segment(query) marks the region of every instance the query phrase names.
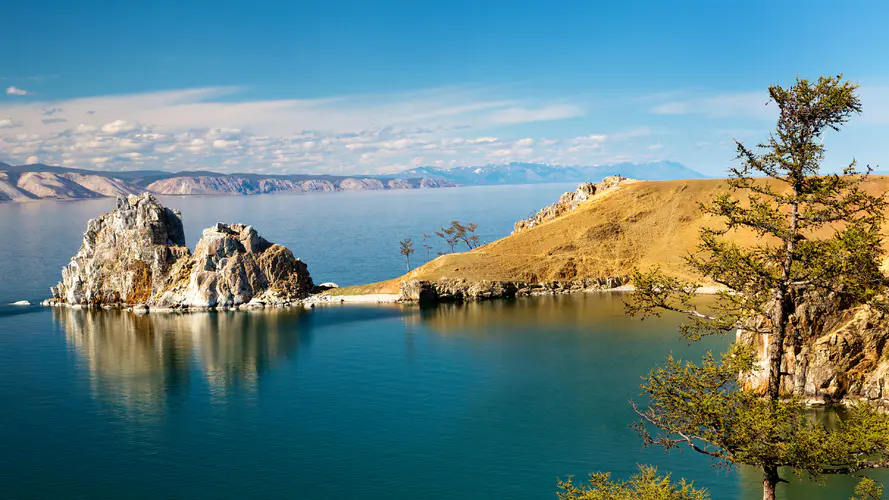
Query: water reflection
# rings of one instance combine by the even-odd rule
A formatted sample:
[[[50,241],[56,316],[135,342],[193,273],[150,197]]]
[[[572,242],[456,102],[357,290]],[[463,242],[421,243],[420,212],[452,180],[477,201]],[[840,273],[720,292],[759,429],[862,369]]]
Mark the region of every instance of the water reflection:
[[[406,321],[420,322],[426,327],[444,336],[469,334],[480,336],[488,336],[499,333],[508,334],[517,329],[549,330],[554,329],[583,329],[595,332],[611,332],[619,329],[621,337],[627,335],[651,337],[653,328],[659,334],[676,336],[676,318],[645,323],[627,316],[624,311],[625,294],[613,292],[547,296],[529,297],[510,300],[461,304],[441,304],[422,308],[419,315],[407,316]]]
[[[99,398],[113,403],[131,412],[149,415],[161,413],[191,392],[206,390],[214,399],[236,393],[253,393],[257,391],[260,378],[275,362],[290,356],[310,341],[307,328],[300,328],[307,314],[300,310],[265,311],[256,313],[236,312],[178,314],[170,313],[135,314],[127,311],[103,311],[54,308],[54,318],[63,328],[68,342],[84,360],[90,373],[93,389]]]

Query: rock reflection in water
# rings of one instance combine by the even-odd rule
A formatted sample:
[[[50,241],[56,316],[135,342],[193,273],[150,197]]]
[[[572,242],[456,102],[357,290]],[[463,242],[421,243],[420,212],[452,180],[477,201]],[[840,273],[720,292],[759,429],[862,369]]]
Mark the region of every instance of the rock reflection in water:
[[[136,314],[126,311],[85,310],[65,308],[53,308],[54,319],[63,327],[68,342],[85,361],[97,396],[129,411],[145,414],[162,413],[174,399],[186,397],[189,392],[208,391],[214,398],[237,392],[255,392],[261,376],[274,362],[290,356],[308,341],[306,328],[300,328],[306,313],[299,310],[276,310],[257,312],[164,313]]]

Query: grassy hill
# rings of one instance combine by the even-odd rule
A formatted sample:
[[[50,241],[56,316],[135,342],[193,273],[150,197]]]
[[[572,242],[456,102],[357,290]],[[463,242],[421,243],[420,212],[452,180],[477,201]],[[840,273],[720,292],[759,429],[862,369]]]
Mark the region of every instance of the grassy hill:
[[[705,226],[718,227],[719,221],[701,213],[700,204],[708,202],[716,194],[727,189],[725,180],[683,180],[679,181],[630,181],[613,190],[594,197],[562,217],[491,243],[469,252],[442,256],[397,279],[350,290],[345,288],[342,293],[396,292],[401,281],[408,279],[433,280],[445,278],[539,282],[625,275],[634,268],[643,269],[658,265],[671,274],[692,279],[682,257],[696,250],[699,229]],[[889,191],[889,177],[872,177],[865,185],[867,192],[880,193]],[[754,244],[758,239],[753,233],[733,232],[731,238],[743,244]]]

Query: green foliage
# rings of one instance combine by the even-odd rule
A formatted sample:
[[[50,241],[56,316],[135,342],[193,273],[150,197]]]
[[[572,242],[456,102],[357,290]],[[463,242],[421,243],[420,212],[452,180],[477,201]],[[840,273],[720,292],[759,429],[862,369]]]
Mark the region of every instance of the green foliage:
[[[782,364],[786,348],[798,348],[812,333],[798,329],[792,318],[798,307],[809,301],[828,301],[842,308],[864,303],[888,310],[883,300],[889,281],[879,268],[883,258],[881,230],[886,206],[886,197],[869,195],[861,186],[867,174],[857,174],[854,161],[839,175],[820,175],[819,167],[824,156],[823,133],[838,128],[862,110],[856,85],[837,77],[822,77],[813,82],[801,78],[788,88],[773,85],[768,92],[779,110],[778,124],[768,140],[753,150],[737,142],[739,166],[730,170],[729,189],[701,208],[723,224],[702,230],[697,252],[687,258],[688,266],[703,278],[724,288],[706,314],[694,307],[697,285],[666,276],[657,269],[633,274],[636,292],[626,309],[643,317],[667,310],[683,313],[690,319],[680,330],[689,340],[744,329],[748,338],[764,335],[768,359],[757,360],[748,346],[736,345],[719,359],[709,353],[700,364],[682,363],[669,357],[663,367],[653,370],[641,388],[651,402],[646,409],[635,408],[643,420],[636,426],[646,443],[672,447],[685,445],[722,463],[759,466],[763,471],[766,498],[774,498],[774,486],[780,482],[778,467],[786,466],[808,474],[843,473],[889,465],[889,417],[864,404],[853,407],[837,428],[828,429],[812,420],[801,402],[781,395]],[[764,394],[752,394],[738,386],[738,373],[764,370],[769,384]],[[725,237],[736,230],[757,236],[757,244],[742,246]]]
[[[559,481],[558,487],[561,491],[557,494],[560,500],[710,500],[709,493],[703,489],[696,489],[690,484],[683,480],[678,483],[671,483],[669,474],[663,476],[659,476],[656,468],[652,466],[639,466],[639,472],[628,481],[613,481],[608,473],[590,474],[589,484],[576,485],[570,477],[567,481]]]
[[[679,361],[669,356],[664,365],[652,370],[642,387],[651,400],[645,411],[636,408],[644,423],[635,425],[646,443],[671,448],[684,445],[713,458],[721,465],[742,464],[761,467],[777,465],[791,467],[798,473],[806,472],[811,475],[845,473],[889,465],[889,418],[868,404],[852,405],[836,427],[828,429],[812,416],[802,403],[795,399],[771,400],[738,388],[738,373],[752,369],[757,358],[749,346],[736,344],[718,359],[709,351],[700,364]]]
[[[883,497],[883,486],[869,478],[864,477],[855,488],[855,496],[853,496],[851,500],[881,500]]]

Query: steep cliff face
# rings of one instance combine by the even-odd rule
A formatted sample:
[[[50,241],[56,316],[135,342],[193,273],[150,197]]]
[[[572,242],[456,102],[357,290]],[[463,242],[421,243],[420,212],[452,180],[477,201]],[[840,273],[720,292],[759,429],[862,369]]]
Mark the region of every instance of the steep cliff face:
[[[34,195],[25,192],[18,188],[10,178],[9,174],[5,172],[0,172],[0,202],[20,202],[34,200]]]
[[[781,389],[784,394],[797,396],[812,404],[830,404],[864,399],[889,409],[889,335],[889,323],[884,313],[869,306],[846,308],[828,301],[811,301],[800,305],[793,314],[782,365]],[[768,385],[766,368],[770,349],[765,335],[741,331],[738,335],[738,340],[752,344],[759,358],[759,370],[741,375],[741,382],[746,389],[763,392]]]
[[[314,286],[306,266],[285,247],[268,242],[251,227],[240,224],[220,224],[205,230],[192,255],[186,248],[180,213],[162,206],[151,194],[118,199],[117,209],[89,222],[80,250],[62,271],[62,281],[52,289],[52,304],[91,306],[141,306],[167,308],[199,308],[277,305],[284,305],[307,297]]]
[[[175,262],[188,256],[180,214],[164,207],[151,195],[119,197],[116,210],[88,222],[81,247],[69,264],[62,269],[62,281],[51,289],[53,298],[62,303],[87,305],[144,303],[161,291]]]
[[[62,175],[46,172],[26,172],[19,177],[17,183],[18,188],[31,194],[38,198],[56,198],[60,199],[79,198],[92,198],[101,197],[102,195]]]

